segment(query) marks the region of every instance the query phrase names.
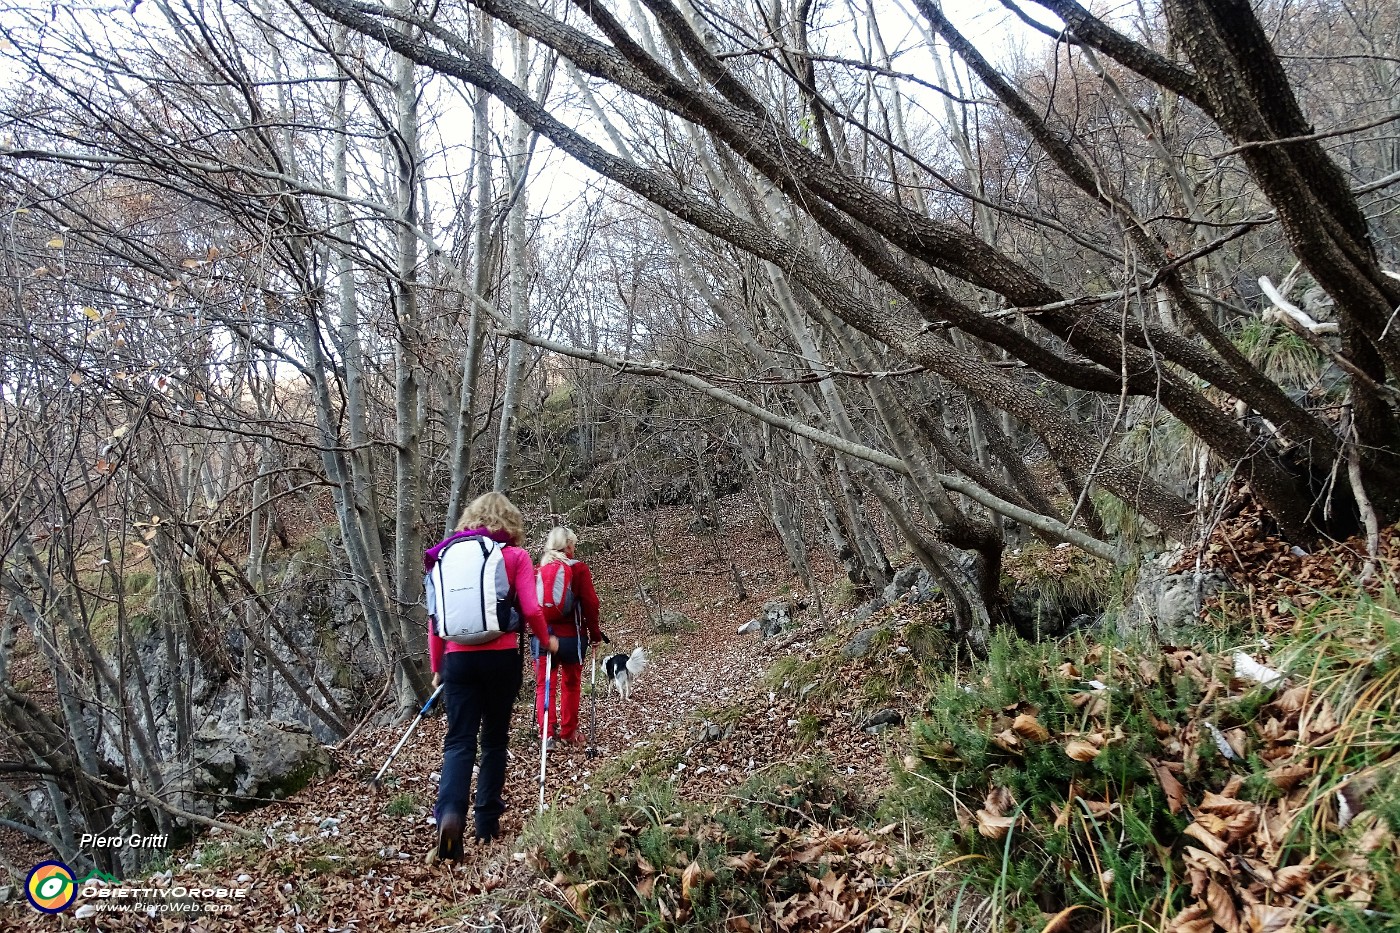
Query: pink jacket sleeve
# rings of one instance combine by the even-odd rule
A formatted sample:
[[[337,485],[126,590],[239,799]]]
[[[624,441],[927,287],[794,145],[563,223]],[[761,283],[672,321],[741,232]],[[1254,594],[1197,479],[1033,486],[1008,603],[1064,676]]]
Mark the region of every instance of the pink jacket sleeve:
[[[589,638],[595,643],[601,642],[602,636],[599,623],[600,615],[600,601],[596,591],[588,565],[580,561],[574,565],[574,592],[581,605],[583,618]]]
[[[431,671],[439,674],[442,659],[445,652],[446,643],[443,639],[436,635],[433,617],[429,614],[429,622],[428,643]]]
[[[512,588],[516,594],[521,616],[530,632],[543,643],[547,643],[550,636],[546,623],[537,601],[535,586],[535,568],[528,552],[523,549],[511,546],[505,550],[505,559]]]

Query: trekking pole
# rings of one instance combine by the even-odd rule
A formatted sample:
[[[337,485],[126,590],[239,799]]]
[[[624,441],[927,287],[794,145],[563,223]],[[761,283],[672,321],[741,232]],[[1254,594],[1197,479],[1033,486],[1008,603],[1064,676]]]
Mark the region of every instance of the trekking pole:
[[[586,754],[589,759],[597,756],[596,737],[596,673],[597,669],[596,658],[596,646],[590,646],[591,667],[590,688],[590,708],[589,743]]]
[[[541,751],[539,781],[539,801],[538,812],[542,813],[545,806],[545,785],[548,744],[548,728],[551,698],[550,693],[553,655],[546,652],[546,662],[544,700],[544,711],[541,729]]]
[[[384,764],[370,782],[371,786],[378,787],[380,780],[392,761],[407,741],[422,718],[428,711],[446,684],[440,684],[424,704],[406,732],[395,747]]]

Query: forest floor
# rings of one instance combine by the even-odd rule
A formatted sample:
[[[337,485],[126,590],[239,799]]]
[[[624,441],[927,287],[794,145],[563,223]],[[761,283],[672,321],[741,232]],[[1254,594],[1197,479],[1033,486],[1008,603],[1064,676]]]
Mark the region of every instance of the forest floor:
[[[771,600],[789,601],[796,584],[768,526],[735,498],[722,502],[720,537],[696,527],[689,509],[660,509],[632,527],[603,529],[583,544],[603,602],[602,626],[613,644],[599,647],[596,707],[590,701],[590,667],[585,665],[580,730],[596,734],[595,755],[583,747],[562,746],[549,753],[545,793],[550,806],[570,805],[595,789],[623,796],[638,778],[664,769],[681,797],[717,801],[757,773],[816,754],[825,757],[836,771],[872,789],[890,780],[887,759],[905,746],[896,729],[872,736],[860,730],[847,709],[834,729],[797,713],[794,697],[770,686],[766,675],[778,657],[800,655],[811,647],[803,632],[822,630],[812,610],[794,609],[796,627],[773,640],[736,632]],[[528,662],[513,724],[502,838],[490,846],[470,845],[462,865],[431,865],[436,839],[431,815],[446,719],[436,712],[424,719],[377,789],[368,780],[402,735],[403,724],[367,729],[333,752],[338,771],[283,802],[223,818],[262,837],[261,844],[216,829],[173,858],[167,871],[184,886],[244,886],[251,890],[235,916],[191,921],[188,930],[358,931],[397,928],[437,931],[500,913],[535,885],[518,834],[538,807],[539,744],[531,719],[535,679]],[[640,643],[650,659],[629,703],[607,689],[600,666],[605,652],[627,652]],[[31,929],[88,929],[97,921],[81,902],[55,918],[22,909],[14,918]],[[185,929],[186,920],[103,913],[100,929]],[[744,599],[737,598],[730,562],[743,577]],[[716,737],[704,731],[713,722],[724,728]],[[657,631],[663,609],[668,623]]]
[[[462,864],[435,864],[431,814],[445,722],[429,717],[376,789],[367,782],[402,733],[402,723],[365,731],[333,751],[339,771],[285,802],[225,818],[254,838],[214,831],[173,856],[164,878],[177,885],[248,887],[236,916],[183,918],[67,912],[54,918],[15,909],[4,929],[354,931],[385,930],[776,931],[780,933],[1138,929],[1155,933],[1351,933],[1400,929],[1400,692],[1399,528],[1386,529],[1371,584],[1355,584],[1364,564],[1355,541],[1305,554],[1271,537],[1251,511],[1221,526],[1198,559],[1230,575],[1233,593],[1217,597],[1190,645],[1120,643],[1096,633],[1033,643],[1000,633],[987,659],[970,664],[946,641],[938,603],[906,598],[875,612],[794,609],[794,626],[769,640],[736,632],[773,600],[794,601],[786,563],[763,522],[729,499],[719,536],[695,530],[691,511],[666,509],[585,540],[615,652],[645,645],[651,662],[629,703],[597,684],[596,757],[579,746],[549,753],[545,814],[537,817],[539,742],[531,725],[534,676],[527,672],[513,726],[503,839],[470,849]],[[1031,556],[1064,577],[1083,571],[1066,552],[1042,548]],[[580,724],[589,729],[588,671]]]

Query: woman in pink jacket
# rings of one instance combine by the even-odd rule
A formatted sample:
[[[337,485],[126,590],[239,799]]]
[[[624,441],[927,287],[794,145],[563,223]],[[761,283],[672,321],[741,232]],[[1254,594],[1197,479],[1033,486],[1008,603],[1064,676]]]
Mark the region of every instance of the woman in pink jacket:
[[[488,841],[499,834],[499,819],[505,808],[502,796],[507,764],[507,747],[511,712],[522,682],[522,634],[511,631],[483,644],[465,645],[440,639],[430,618],[428,642],[434,687],[445,683],[444,702],[448,724],[435,813],[439,832],[438,856],[442,859],[461,859],[463,834],[473,767],[476,762],[479,739],[481,753],[475,798],[475,839]],[[535,572],[529,553],[519,546],[524,540],[523,515],[504,495],[493,491],[477,498],[465,510],[454,533],[425,553],[425,569],[431,573],[441,552],[457,539],[481,535],[507,545],[502,552],[512,598],[526,627],[554,653],[559,642],[549,634],[535,595]],[[429,600],[430,613],[436,601]]]
[[[539,649],[539,643],[532,639],[531,648],[536,666],[536,722],[542,734],[545,728],[545,698],[547,692],[551,701],[549,720],[563,742],[578,745],[584,741],[578,733],[578,717],[581,700],[582,664],[591,644],[611,643],[599,628],[600,603],[588,565],[575,557],[578,535],[568,528],[556,527],[547,536],[540,562],[540,576],[544,577],[546,565],[557,563],[568,567],[568,587],[572,594],[573,611],[552,619],[548,606],[543,609],[551,634],[559,640],[560,648],[554,658],[550,685],[546,690],[546,661]],[[546,744],[552,746],[553,737],[546,739]]]

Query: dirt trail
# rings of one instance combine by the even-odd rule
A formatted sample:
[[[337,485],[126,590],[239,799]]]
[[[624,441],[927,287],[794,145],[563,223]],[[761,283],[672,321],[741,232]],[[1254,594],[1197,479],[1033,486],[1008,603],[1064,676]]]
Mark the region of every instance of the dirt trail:
[[[436,844],[431,816],[446,721],[440,716],[429,717],[395,760],[381,790],[367,783],[402,734],[403,724],[366,731],[335,752],[339,771],[285,802],[225,818],[262,836],[263,845],[216,831],[177,855],[170,868],[175,884],[241,885],[252,890],[236,915],[198,920],[190,930],[347,931],[398,927],[427,930],[449,928],[470,917],[489,918],[491,903],[480,894],[527,882],[515,836],[537,807],[539,746],[531,721],[535,677],[528,667],[513,723],[502,839],[488,847],[472,847],[465,865],[430,866],[426,857]],[[774,644],[735,631],[770,599],[791,587],[786,564],[764,523],[733,499],[726,504],[721,545],[742,571],[747,599],[737,600],[728,564],[716,558],[716,539],[688,529],[694,513],[684,510],[653,512],[651,528],[613,529],[594,537],[604,548],[589,557],[603,602],[603,628],[614,641],[608,651],[629,651],[636,643],[646,645],[651,660],[629,703],[606,691],[600,665],[596,728],[598,756],[590,759],[582,747],[556,750],[550,754],[546,794],[552,804],[567,804],[597,784],[601,770],[611,769],[610,790],[624,794],[635,779],[616,763],[624,756],[668,755],[689,762],[675,771],[684,791],[699,794],[743,781],[750,769],[763,767],[788,744],[760,734],[734,745],[724,756],[685,754],[690,736],[706,712],[738,704],[754,706],[767,698],[761,677],[774,660]],[[11,915],[23,927],[45,930],[91,928],[73,908],[54,919],[18,906]],[[183,929],[167,919],[103,914],[101,929]],[[661,608],[685,614],[695,626],[657,635],[652,622]],[[580,724],[588,726],[588,668]],[[748,743],[764,750],[744,752]]]

